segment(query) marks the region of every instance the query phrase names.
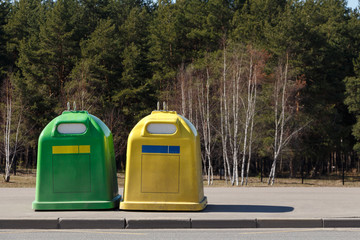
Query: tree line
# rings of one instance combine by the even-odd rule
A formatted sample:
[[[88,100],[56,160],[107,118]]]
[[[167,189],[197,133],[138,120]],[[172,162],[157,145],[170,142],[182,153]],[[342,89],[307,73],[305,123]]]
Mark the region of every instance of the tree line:
[[[35,168],[38,136],[47,123],[66,109],[67,102],[76,102],[77,110],[86,110],[102,119],[113,132],[118,170],[124,169],[127,137],[133,126],[143,117],[156,108],[157,102],[166,102],[169,108],[187,117],[197,128],[201,138],[203,171],[211,185],[214,175],[222,175],[231,185],[248,184],[248,176],[267,174],[269,184],[273,184],[276,176],[295,177],[299,175],[319,176],[335,172],[342,168],[354,172],[360,171],[359,159],[360,145],[360,20],[358,10],[348,9],[344,0],[251,0],[180,0],[176,1],[162,0],[156,2],[144,0],[0,0],[0,84],[1,90],[0,129],[4,137],[0,139],[0,169],[8,181],[11,169],[16,170],[16,166]]]

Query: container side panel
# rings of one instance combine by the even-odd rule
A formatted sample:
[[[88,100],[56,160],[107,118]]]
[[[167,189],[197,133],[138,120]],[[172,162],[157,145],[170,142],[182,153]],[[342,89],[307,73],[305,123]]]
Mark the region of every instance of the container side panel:
[[[141,189],[143,193],[179,193],[179,184],[180,156],[173,156],[166,154],[142,154],[141,173],[142,173],[141,180]]]
[[[61,155],[57,154],[53,156],[53,166],[54,190],[53,188],[54,193],[82,193],[91,192],[91,187],[90,164],[90,154],[65,154]]]

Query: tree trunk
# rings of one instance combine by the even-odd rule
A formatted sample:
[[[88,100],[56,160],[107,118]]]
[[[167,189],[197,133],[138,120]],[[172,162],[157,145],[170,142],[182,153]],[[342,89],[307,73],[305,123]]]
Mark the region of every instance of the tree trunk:
[[[252,99],[251,103],[250,118],[251,119],[250,132],[249,144],[248,151],[248,160],[247,164],[246,181],[246,186],[248,183],[248,179],[249,175],[250,167],[252,152],[252,142],[254,123],[255,111],[256,107],[257,89],[257,77],[255,73],[254,78],[254,82],[252,88],[252,93],[251,97]],[[256,74],[256,69],[255,72]]]
[[[206,149],[206,152],[208,160],[208,172],[211,176],[208,180],[208,185],[213,184],[213,169],[211,159],[211,138],[210,119],[210,105],[209,101],[210,85],[210,80],[209,71],[207,67],[207,75],[206,90],[207,88],[206,97],[206,114],[207,136],[208,138],[207,143],[208,145]]]
[[[180,70],[180,79],[181,85],[180,83],[181,89],[181,114],[184,116],[186,116],[186,103],[185,86],[185,76],[184,64],[182,64],[182,66]]]
[[[245,115],[245,121],[243,147],[242,167],[241,168],[241,185],[244,185],[244,174],[245,166],[247,151],[248,145],[247,147],[248,141],[248,134],[251,114],[252,96],[251,97],[252,91],[252,87],[253,69],[253,61],[251,56],[250,60],[249,71],[248,81],[247,94],[247,103]]]
[[[7,77],[6,84],[6,108],[5,121],[4,138],[4,142],[5,162],[5,176],[4,178],[5,182],[9,182],[10,178],[11,163],[10,154],[10,144],[11,130],[12,110],[11,91],[10,82],[8,78]]]
[[[203,137],[205,152],[205,156],[204,158],[208,165],[207,166],[207,177],[208,185],[212,184],[213,182],[213,169],[211,161],[211,138],[209,108],[209,88],[210,88],[208,68],[207,70],[206,90],[206,94],[204,94],[204,87],[203,83],[200,83],[198,98],[198,102],[200,113],[200,118],[202,127]]]
[[[230,165],[228,155],[227,145],[228,135],[228,127],[227,123],[228,123],[227,99],[226,78],[227,65],[226,62],[226,49],[224,46],[223,53],[223,73],[222,90],[220,94],[220,110],[221,132],[222,150],[224,169],[224,176],[226,184],[227,182],[227,178],[232,179],[232,177]]]
[[[272,185],[274,184],[275,175],[276,171],[276,165],[279,154],[284,146],[283,137],[285,121],[285,107],[286,103],[285,101],[285,97],[287,82],[288,60],[287,56],[286,62],[285,69],[283,73],[282,68],[280,68],[281,73],[276,82],[275,87],[275,126],[274,149],[274,159],[270,173],[268,183]],[[279,92],[282,91],[281,96],[280,104],[281,110],[280,116],[278,115],[279,97]]]

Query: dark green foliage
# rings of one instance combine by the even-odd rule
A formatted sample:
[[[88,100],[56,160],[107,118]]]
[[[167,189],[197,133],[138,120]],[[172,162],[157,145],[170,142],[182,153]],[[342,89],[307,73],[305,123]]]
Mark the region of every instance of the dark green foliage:
[[[352,133],[355,138],[356,138],[357,142],[354,146],[354,150],[356,150],[359,154],[360,152],[360,66],[359,62],[360,58],[358,58],[354,63],[354,68],[356,75],[355,77],[348,77],[344,80],[346,87],[346,94],[345,103],[348,107],[349,111],[354,114],[356,118],[356,122],[353,127],[352,129]]]
[[[6,68],[9,64],[8,53],[7,55],[6,48],[6,44],[8,40],[4,28],[8,20],[8,16],[10,12],[11,3],[10,2],[6,0],[7,1],[1,1],[0,4],[0,84],[1,84],[3,76],[7,69]]]
[[[39,33],[39,29],[44,20],[45,14],[45,6],[48,6],[48,4],[42,5],[40,0],[22,0],[20,1],[16,1],[12,4],[11,8],[11,12],[9,15],[9,19],[8,23],[5,27],[6,32],[9,36],[9,40],[7,44],[10,57],[13,57],[14,61],[16,61],[18,57],[18,54],[21,42],[31,37],[37,37]]]
[[[289,147],[289,152],[283,156],[291,159],[297,167],[305,159],[316,168],[328,161],[329,155],[339,152],[350,151],[355,143],[350,130],[358,142],[354,148],[360,150],[359,89],[360,68],[355,60],[359,55],[360,43],[360,16],[358,12],[347,8],[344,0],[305,1],[295,0],[236,0],[180,0],[176,1],[164,0],[156,1],[134,0],[22,0],[16,1],[0,0],[0,86],[4,85],[4,78],[10,75],[16,97],[16,106],[23,111],[22,128],[28,130],[22,136],[23,154],[30,146],[35,149],[39,133],[50,120],[66,108],[66,103],[76,101],[77,109],[84,109],[100,117],[110,127],[114,134],[117,159],[124,159],[127,135],[138,120],[155,108],[157,101],[169,101],[179,110],[179,75],[191,66],[194,78],[205,79],[206,71],[199,71],[211,61],[210,73],[213,95],[210,100],[217,104],[223,65],[221,51],[236,45],[262,50],[269,55],[264,71],[266,75],[259,89],[258,113],[256,120],[259,131],[254,154],[260,158],[271,158],[273,126],[272,113],[268,108],[272,103],[273,78],[280,59],[289,53],[292,81],[304,85],[292,101],[297,103],[298,113],[293,120],[295,125],[311,122],[309,126]],[[214,159],[216,166],[221,166],[221,139],[216,135],[214,142]],[[217,106],[213,105],[211,112],[218,117]],[[198,98],[195,94],[192,100],[195,104]],[[215,133],[218,127],[215,122],[213,126]]]
[[[77,18],[77,14],[76,2],[72,0],[62,0],[45,6],[49,7],[46,11],[43,22],[37,26],[34,26],[33,33],[21,39],[17,48],[19,55],[16,66],[20,69],[16,82],[17,85],[21,91],[22,102],[24,103],[26,111],[26,121],[33,134],[39,134],[44,125],[63,110],[66,103],[64,92],[64,85],[69,79],[69,75],[80,52],[78,44],[74,39],[76,28]],[[29,142],[35,144],[36,138]],[[35,9],[41,9],[40,6]],[[44,5],[42,9],[46,9]]]

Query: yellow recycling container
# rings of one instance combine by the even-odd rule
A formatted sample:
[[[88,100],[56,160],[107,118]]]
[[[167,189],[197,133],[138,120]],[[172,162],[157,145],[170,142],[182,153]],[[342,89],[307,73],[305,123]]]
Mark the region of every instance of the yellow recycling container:
[[[204,195],[202,177],[202,171],[200,145],[199,135],[191,122],[174,111],[153,111],[150,115],[142,119],[133,129],[128,138],[125,182],[123,200],[120,204],[120,209],[127,210],[147,210],[170,211],[199,211],[204,209],[207,204],[207,199]]]

